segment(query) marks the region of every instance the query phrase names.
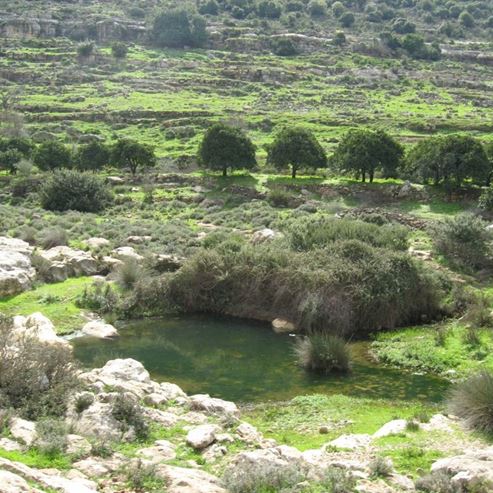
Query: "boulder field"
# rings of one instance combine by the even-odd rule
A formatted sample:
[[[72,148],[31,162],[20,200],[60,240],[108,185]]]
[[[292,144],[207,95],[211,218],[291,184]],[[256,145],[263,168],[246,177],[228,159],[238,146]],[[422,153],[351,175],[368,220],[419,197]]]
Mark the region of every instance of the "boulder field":
[[[103,367],[79,373],[81,388],[72,394],[64,420],[70,432],[66,439],[66,453],[72,460],[70,469],[36,469],[16,460],[0,458],[0,490],[5,493],[52,491],[68,493],[122,492],[122,471],[135,466],[152,467],[153,475],[163,481],[168,493],[225,493],[229,491],[222,477],[229,474],[246,474],[259,468],[272,471],[303,470],[308,478],[315,481],[331,468],[342,470],[355,479],[357,492],[387,492],[416,491],[412,480],[391,470],[385,482],[372,476],[370,460],[372,440],[403,432],[405,421],[395,420],[388,423],[372,435],[346,435],[330,442],[318,449],[302,451],[267,438],[252,425],[242,420],[240,409],[236,404],[204,394],[188,395],[176,384],[154,382],[141,363],[132,359],[116,359],[107,362]],[[468,491],[468,485],[493,483],[493,447],[465,453],[461,456],[441,459],[433,464],[432,471],[444,473],[458,491]],[[112,409],[116,400],[122,395],[141,411],[146,420],[164,435],[154,437],[150,443],[137,442],[133,427],[123,430]],[[37,445],[39,439],[36,423],[14,416],[8,421],[8,437],[0,439],[0,449],[22,453]],[[442,415],[435,415],[423,428],[430,432],[451,426],[454,421]],[[17,321],[19,326],[31,331],[30,326],[48,324],[35,315]],[[96,443],[128,444],[124,447],[116,446],[107,454],[96,453]],[[192,459],[178,461],[185,448],[190,451]],[[43,333],[46,340],[50,327],[45,327]]]

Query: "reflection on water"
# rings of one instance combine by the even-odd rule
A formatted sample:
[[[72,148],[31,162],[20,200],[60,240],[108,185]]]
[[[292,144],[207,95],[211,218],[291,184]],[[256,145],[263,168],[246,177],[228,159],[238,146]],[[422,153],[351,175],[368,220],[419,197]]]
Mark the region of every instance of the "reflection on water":
[[[119,328],[120,337],[113,340],[102,340],[91,338],[81,338],[72,340],[75,355],[86,367],[100,367],[108,360],[120,357],[130,357],[142,362],[155,380],[178,383],[187,393],[208,393],[214,396],[241,402],[289,399],[297,395],[318,393],[331,394],[341,394],[379,398],[414,399],[438,402],[442,399],[447,383],[437,377],[413,374],[376,365],[365,358],[365,346],[359,343],[352,346],[354,360],[353,371],[349,376],[320,376],[307,373],[295,364],[292,348],[293,337],[275,334],[268,325],[247,321],[202,315],[133,321]]]

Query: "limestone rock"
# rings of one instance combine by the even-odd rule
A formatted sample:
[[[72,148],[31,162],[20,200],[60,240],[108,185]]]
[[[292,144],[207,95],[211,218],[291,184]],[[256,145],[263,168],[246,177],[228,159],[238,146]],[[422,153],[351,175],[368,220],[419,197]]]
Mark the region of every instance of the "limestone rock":
[[[51,344],[56,344],[69,345],[68,341],[57,336],[55,330],[54,326],[50,320],[39,312],[36,312],[26,317],[22,316],[15,316],[13,319],[13,331],[14,339],[29,338],[33,338],[42,343]]]
[[[94,402],[89,407],[79,414],[69,416],[68,418],[72,425],[75,432],[83,436],[88,437],[111,441],[121,440],[122,434],[120,423],[112,416],[112,406],[110,403],[98,402]]]
[[[110,241],[104,238],[100,237],[92,237],[84,241],[85,245],[92,249],[97,250],[109,245]]]
[[[126,246],[122,246],[117,248],[112,251],[111,256],[116,259],[123,261],[123,262],[128,261],[134,261],[138,262],[142,261],[144,257],[137,253],[133,247]]]
[[[175,446],[170,442],[166,440],[157,440],[154,445],[154,446],[141,449],[137,452],[137,455],[143,458],[148,460],[152,463],[158,463],[163,462],[174,459],[176,457]]]
[[[188,445],[197,450],[201,450],[204,449],[210,445],[215,441],[217,428],[215,425],[205,424],[191,429],[188,433],[186,439]]]
[[[110,338],[118,336],[117,329],[113,325],[105,323],[103,320],[94,320],[85,324],[82,329],[82,333],[88,336],[99,338]]]
[[[70,479],[65,478],[56,474],[51,475],[29,467],[23,464],[5,459],[0,457],[0,470],[11,472],[29,482],[33,482],[40,485],[44,489],[51,489],[63,493],[96,493],[97,491],[95,487],[94,488],[86,485],[83,481]]]
[[[220,479],[203,471],[195,469],[190,469],[167,465],[159,465],[156,470],[156,474],[167,483],[167,493],[227,493],[225,489],[220,486]]]
[[[371,442],[372,438],[369,434],[351,434],[349,435],[343,435],[334,440],[332,440],[328,445],[341,449],[345,449],[352,450],[360,448],[365,448],[369,446]]]
[[[30,486],[25,479],[11,472],[3,470],[0,470],[0,488],[3,493],[30,493],[39,492],[40,490],[35,489]]]
[[[90,454],[92,447],[88,440],[83,437],[79,435],[71,434],[67,434],[67,444],[66,453],[70,455],[86,455]]]
[[[483,488],[489,487],[493,489],[493,446],[485,449],[453,457],[441,459],[432,464],[431,472],[444,472],[451,476],[451,482],[456,487],[468,491],[472,490],[475,485],[482,484]]]
[[[14,295],[29,289],[35,277],[36,273],[31,263],[33,249],[28,243],[21,240],[7,237],[0,237],[0,297]]]
[[[256,443],[260,442],[263,438],[262,434],[252,425],[243,421],[237,428],[236,431],[237,435],[239,435],[240,439],[248,443]]]
[[[10,420],[9,426],[10,432],[13,438],[23,443],[28,446],[31,446],[36,440],[38,436],[36,430],[36,425],[34,422],[22,419],[23,418],[15,417]]]
[[[275,333],[292,333],[297,331],[297,329],[294,324],[284,319],[280,318],[277,318],[272,321],[272,327]]]
[[[378,430],[373,434],[373,438],[380,438],[392,435],[400,434],[406,431],[407,421],[403,419],[398,419],[389,422],[384,425]]]
[[[145,243],[152,240],[152,237],[148,235],[139,236],[133,235],[135,236],[130,236],[126,238],[127,243],[140,244]]]
[[[172,383],[166,382],[162,382],[164,383],[160,383],[160,389],[162,394],[169,400],[176,400],[182,398],[187,398],[186,393],[177,385]]]
[[[429,432],[433,431],[437,431],[452,432],[453,430],[453,420],[447,417],[442,414],[436,414],[431,417],[428,423],[420,423],[420,427],[424,430]]]
[[[264,228],[264,229],[257,231],[253,234],[251,238],[251,242],[255,245],[274,240],[275,239],[282,236],[282,234],[273,230],[269,228]]]
[[[44,260],[47,265],[45,269],[44,277],[52,281],[62,281],[70,277],[75,277],[84,275],[88,276],[97,275],[100,269],[96,260],[90,253],[79,250],[73,249],[67,246],[57,246],[45,251],[40,251],[38,255]]]
[[[108,361],[103,368],[95,369],[80,376],[83,381],[89,384],[92,384],[94,388],[102,390],[105,386],[114,388],[119,391],[129,392],[141,398],[146,394],[154,392],[155,388],[152,384],[149,374],[141,363],[133,359],[117,359]]]
[[[22,446],[17,442],[8,438],[4,437],[0,438],[0,449],[2,449],[8,451],[18,451],[22,450]]]
[[[213,398],[206,394],[198,394],[190,397],[191,408],[195,410],[204,411],[210,414],[237,416],[239,415],[239,410],[234,402],[226,401],[217,398]]]

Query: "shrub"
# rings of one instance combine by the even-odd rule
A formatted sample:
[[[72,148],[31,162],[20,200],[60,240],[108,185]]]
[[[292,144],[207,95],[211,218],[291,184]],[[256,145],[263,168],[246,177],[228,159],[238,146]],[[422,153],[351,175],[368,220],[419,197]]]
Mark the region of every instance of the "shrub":
[[[480,196],[478,201],[478,205],[479,209],[490,212],[493,211],[493,187],[489,187],[484,190],[483,191]]]
[[[43,232],[40,240],[40,244],[43,249],[49,249],[58,246],[63,246],[68,245],[69,240],[68,235],[66,231],[59,227],[53,227],[47,229]]]
[[[111,48],[113,57],[117,59],[121,59],[126,57],[128,52],[128,48],[126,44],[122,42],[117,42],[113,44]]]
[[[143,275],[142,268],[136,260],[132,259],[127,259],[122,265],[118,267],[116,275],[116,283],[124,289],[131,289]]]
[[[457,267],[469,269],[479,269],[486,266],[490,262],[492,234],[486,229],[486,225],[481,219],[469,214],[462,214],[452,218],[448,218],[438,223],[432,230],[432,237],[435,249],[438,253],[442,254],[446,257]]]
[[[94,395],[89,392],[84,392],[76,396],[74,404],[74,408],[77,413],[80,414],[90,407],[93,404],[94,400]]]
[[[332,372],[340,372],[344,373],[349,371],[351,366],[350,359],[349,348],[345,341],[341,337],[324,334],[312,334],[307,337],[297,340],[294,350],[299,364],[304,368],[311,371],[324,374],[328,374]]]
[[[85,287],[83,292],[79,295],[77,297],[75,301],[76,306],[94,311],[101,315],[114,313],[117,309],[119,299],[117,294],[109,283],[94,282],[90,287]]]
[[[275,55],[280,56],[295,56],[298,52],[297,48],[292,40],[287,38],[274,38],[272,42],[272,50]]]
[[[326,246],[338,240],[358,240],[368,245],[396,250],[406,250],[408,246],[408,231],[405,227],[387,224],[380,226],[365,221],[346,219],[342,220],[322,217],[316,217],[295,221],[288,226],[288,236],[291,248],[298,251],[305,251]]]
[[[36,419],[43,416],[61,416],[65,413],[68,394],[78,387],[75,368],[70,347],[60,344],[45,344],[34,338],[26,337],[19,338],[11,329],[12,320],[0,316],[0,360],[1,364],[0,379],[0,401],[6,402],[6,407],[11,407],[19,410],[19,414],[29,419]],[[17,351],[13,352],[11,347],[16,347]]]
[[[417,479],[415,482],[415,486],[418,491],[422,491],[430,493],[457,493],[457,489],[455,485],[451,482],[451,477],[443,471],[437,471]]]
[[[267,198],[268,202],[274,207],[289,207],[292,198],[289,192],[280,188],[274,188],[269,191]]]
[[[122,432],[126,432],[133,428],[136,438],[142,440],[147,438],[149,434],[149,427],[142,410],[141,406],[134,399],[130,394],[119,393],[113,402],[112,415],[121,425]]]
[[[92,43],[86,43],[79,45],[77,48],[77,54],[81,57],[88,57],[94,53],[94,44]]]
[[[67,444],[67,438],[68,428],[63,419],[45,418],[36,422],[36,429],[38,436],[36,443],[36,447],[42,452],[50,456],[59,455],[65,451]]]
[[[305,480],[307,472],[301,469],[295,464],[282,466],[261,462],[251,464],[250,462],[242,462],[233,467],[227,468],[223,476],[223,485],[230,493],[252,493],[278,491],[284,491],[284,489],[292,488],[299,483]]]
[[[56,211],[75,210],[82,212],[97,212],[105,208],[112,199],[110,193],[102,181],[96,177],[85,173],[80,173],[75,171],[65,170],[56,172],[47,181],[40,191],[40,197],[43,208]]]
[[[376,456],[369,464],[370,473],[373,478],[382,478],[390,476],[393,472],[393,466],[392,461],[388,458],[380,456]]]
[[[482,370],[468,378],[464,381],[455,385],[450,394],[448,400],[448,406],[449,412],[463,419],[468,427],[479,431],[489,433],[493,432],[493,376],[488,370]]]
[[[132,490],[137,492],[152,491],[166,491],[165,487],[166,485],[165,481],[156,475],[156,464],[145,463],[139,459],[137,459],[131,462],[130,467],[123,469],[126,476],[128,485],[132,488]]]

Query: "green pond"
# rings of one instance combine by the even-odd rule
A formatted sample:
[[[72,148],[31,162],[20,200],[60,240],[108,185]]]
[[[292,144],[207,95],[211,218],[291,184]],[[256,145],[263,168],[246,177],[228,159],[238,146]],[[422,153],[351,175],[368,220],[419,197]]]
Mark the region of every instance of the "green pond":
[[[110,340],[104,340],[86,337],[72,339],[75,357],[86,367],[100,367],[109,359],[130,357],[142,362],[155,380],[177,383],[188,393],[207,393],[213,396],[240,402],[250,402],[272,400],[286,400],[295,396],[318,393],[329,394],[342,394],[364,397],[430,401],[437,402],[441,400],[447,388],[447,382],[437,377],[410,373],[377,365],[367,357],[367,345],[363,343],[352,344],[353,370],[349,376],[336,375],[324,376],[311,374],[298,367],[293,356],[294,336],[275,334],[267,324],[235,319],[205,316],[184,316],[131,322],[119,327],[120,337]]]

